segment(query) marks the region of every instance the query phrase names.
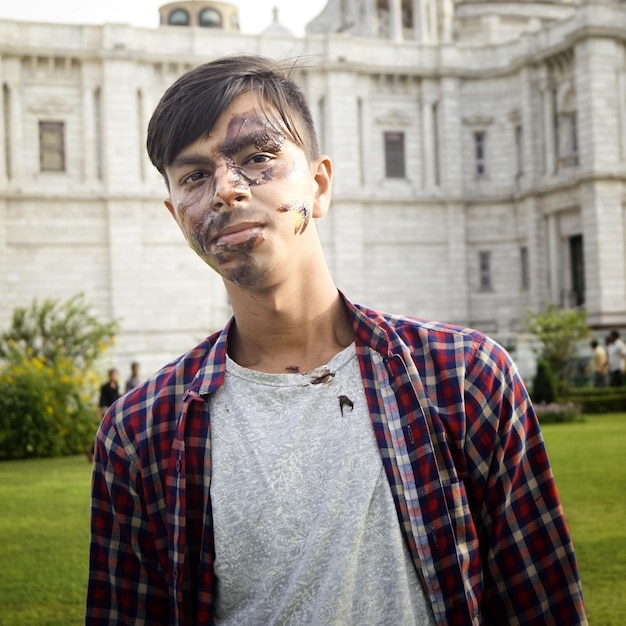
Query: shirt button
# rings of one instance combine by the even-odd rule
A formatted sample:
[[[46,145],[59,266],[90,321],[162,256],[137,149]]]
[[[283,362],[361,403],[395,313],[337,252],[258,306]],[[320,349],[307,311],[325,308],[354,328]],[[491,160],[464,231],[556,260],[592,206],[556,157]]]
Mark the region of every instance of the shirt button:
[[[175,569],[173,569],[172,575],[174,580],[177,581],[179,576],[179,571],[176,567]]]
[[[180,459],[177,459],[175,467],[177,472],[179,473],[181,472],[182,464]]]

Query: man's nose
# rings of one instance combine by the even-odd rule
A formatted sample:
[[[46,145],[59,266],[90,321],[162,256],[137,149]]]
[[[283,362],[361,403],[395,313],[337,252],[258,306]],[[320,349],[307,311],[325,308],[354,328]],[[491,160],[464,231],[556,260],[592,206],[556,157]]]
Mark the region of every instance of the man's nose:
[[[217,167],[214,173],[214,194],[211,204],[212,208],[219,210],[225,207],[232,207],[238,202],[243,202],[249,199],[251,195],[250,188],[250,181],[241,169],[228,164],[224,164]]]

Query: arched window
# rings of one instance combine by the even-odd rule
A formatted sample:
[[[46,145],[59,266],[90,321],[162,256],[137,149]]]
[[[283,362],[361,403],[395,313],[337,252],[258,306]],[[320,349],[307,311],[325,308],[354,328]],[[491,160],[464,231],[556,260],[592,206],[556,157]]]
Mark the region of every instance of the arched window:
[[[199,12],[199,24],[201,27],[214,28],[222,28],[222,17],[220,13],[216,10],[212,8],[206,8]]]
[[[180,8],[176,8],[169,14],[168,23],[170,25],[183,26],[187,26],[190,24],[190,20],[189,13],[184,9]]]

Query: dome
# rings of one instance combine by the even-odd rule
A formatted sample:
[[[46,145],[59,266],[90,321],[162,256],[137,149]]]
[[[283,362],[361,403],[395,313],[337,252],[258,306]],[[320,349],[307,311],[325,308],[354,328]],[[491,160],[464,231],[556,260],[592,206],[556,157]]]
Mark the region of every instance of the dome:
[[[173,26],[178,27],[191,26],[210,29],[215,29],[230,32],[239,32],[239,26],[238,7],[231,3],[206,0],[182,0],[174,2],[163,5],[159,8],[161,26]]]
[[[261,35],[282,36],[293,36],[293,33],[279,22],[279,11],[277,7],[272,8],[273,20],[271,24],[262,31]]]

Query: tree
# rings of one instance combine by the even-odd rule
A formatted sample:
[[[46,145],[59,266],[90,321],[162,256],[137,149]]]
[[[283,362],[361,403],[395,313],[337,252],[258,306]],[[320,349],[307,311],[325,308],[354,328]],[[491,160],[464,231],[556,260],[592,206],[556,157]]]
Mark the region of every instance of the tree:
[[[90,307],[83,294],[79,293],[66,302],[50,299],[44,300],[41,304],[34,300],[29,308],[21,307],[14,310],[10,329],[0,336],[0,358],[11,361],[11,355],[26,355],[40,358],[47,364],[55,363],[60,357],[69,358],[77,368],[89,368],[97,358],[113,341],[119,326],[118,321],[100,322],[90,311]]]
[[[560,309],[553,305],[549,305],[542,312],[535,314],[528,310],[524,324],[527,331],[536,337],[539,345],[534,349],[539,361],[544,361],[557,380],[560,391],[566,387],[569,371],[573,361],[577,354],[579,342],[589,335],[585,312],[568,309]]]
[[[537,369],[533,381],[533,385],[532,396],[533,402],[550,404],[557,400],[557,382],[551,369],[549,364],[543,360],[539,360],[537,364]]]
[[[115,321],[102,323],[93,315],[83,295],[79,294],[64,303],[49,299],[40,304],[34,301],[29,308],[19,308],[14,311],[10,329],[0,336],[0,459],[55,456],[81,453],[92,447],[97,424],[97,397],[98,379],[90,369],[97,357],[112,344],[119,324]]]

